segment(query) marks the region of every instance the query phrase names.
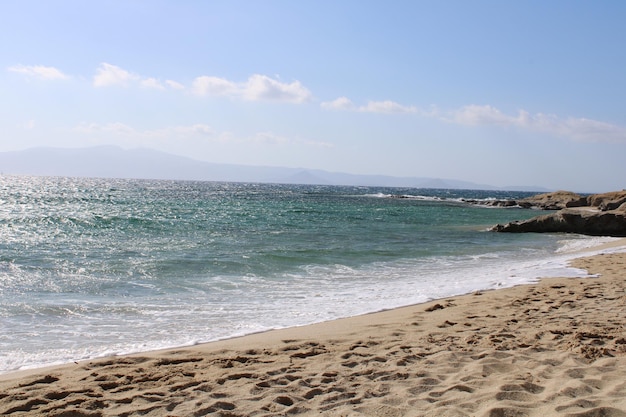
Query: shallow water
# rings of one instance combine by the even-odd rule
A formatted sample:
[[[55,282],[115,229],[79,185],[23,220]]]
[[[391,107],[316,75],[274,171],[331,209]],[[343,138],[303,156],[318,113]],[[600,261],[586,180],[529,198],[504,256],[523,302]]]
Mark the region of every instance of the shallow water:
[[[529,282],[546,275],[580,275],[581,271],[564,268],[575,247],[592,245],[602,239],[571,235],[499,234],[485,231],[494,224],[536,216],[538,211],[479,207],[466,204],[461,199],[516,198],[529,194],[486,191],[403,189],[166,181],[15,177],[0,176],[0,372],[88,358],[199,343],[274,328],[300,325],[426,301],[434,298]],[[408,198],[389,198],[400,194]]]

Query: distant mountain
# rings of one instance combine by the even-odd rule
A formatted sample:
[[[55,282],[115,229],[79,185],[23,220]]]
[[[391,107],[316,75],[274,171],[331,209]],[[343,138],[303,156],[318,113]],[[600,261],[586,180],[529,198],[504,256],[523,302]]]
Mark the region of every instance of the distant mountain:
[[[273,183],[403,187],[426,188],[470,189],[496,190],[493,186],[449,179],[386,176],[378,175],[362,175],[293,168],[254,166],[210,163],[145,148],[126,150],[112,145],[86,148],[34,148],[22,151],[0,152],[0,170],[3,174],[49,176],[156,179]],[[510,190],[528,190],[528,187],[506,188]],[[532,191],[549,191],[538,187],[533,187]]]
[[[299,184],[322,185],[334,185],[333,182],[323,178],[323,172],[321,176],[317,175],[310,171],[306,170],[301,170],[296,173],[279,178],[275,178],[275,182],[291,184]]]

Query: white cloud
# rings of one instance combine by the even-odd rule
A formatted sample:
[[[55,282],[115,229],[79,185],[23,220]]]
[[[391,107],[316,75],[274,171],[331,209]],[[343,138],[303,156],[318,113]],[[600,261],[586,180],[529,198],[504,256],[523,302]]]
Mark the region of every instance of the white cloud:
[[[76,132],[84,134],[111,133],[117,135],[123,135],[127,136],[136,134],[137,131],[134,128],[119,122],[102,125],[97,123],[82,123],[77,126],[73,129]]]
[[[182,135],[193,135],[208,136],[212,136],[216,133],[210,126],[203,124],[196,124],[189,126],[177,126],[172,128],[166,129],[174,133]]]
[[[423,110],[413,106],[405,106],[393,101],[369,101],[365,106],[356,106],[348,97],[340,97],[332,101],[320,103],[323,109],[377,113],[416,113],[423,117],[432,118],[438,118],[446,122],[469,126],[491,126],[512,127],[534,131],[567,138],[572,140],[594,142],[626,142],[626,128],[608,123],[585,118],[561,118],[557,116],[538,113],[533,115],[524,110],[520,110],[515,114],[507,114],[492,105],[468,105],[449,112],[443,112],[434,106],[429,110]]]
[[[98,69],[94,77],[93,84],[97,87],[104,87],[117,85],[124,86],[128,86],[130,82],[140,80],[139,76],[123,69],[117,66],[106,63],[102,63]]]
[[[161,90],[164,90],[165,88],[162,83],[155,78],[147,78],[142,80],[141,79],[140,85],[145,88],[149,88]]]
[[[442,117],[446,121],[463,125],[478,126],[492,125],[516,127],[581,141],[596,142],[626,142],[626,128],[608,123],[584,118],[561,118],[557,116],[538,113],[533,115],[524,110],[518,111],[517,115],[507,115],[496,108],[488,105],[469,105],[452,112],[449,117]]]
[[[329,102],[321,102],[321,108],[329,110],[354,111],[373,113],[384,113],[388,114],[395,113],[416,113],[420,110],[413,106],[405,106],[391,100],[379,101],[370,101],[365,105],[357,107],[351,100],[344,96],[343,96]]]
[[[281,82],[266,76],[255,74],[250,77],[244,87],[243,91],[243,95],[246,99],[254,101],[261,100],[280,101],[296,103],[301,103],[311,99],[311,92],[302,85],[298,80],[288,84]]]
[[[333,148],[336,146],[332,143],[323,141],[311,140],[300,140],[299,143],[302,143],[309,146],[327,148]]]
[[[208,95],[227,96],[236,94],[239,90],[236,84],[225,79],[217,77],[207,76],[200,76],[193,81],[192,90],[195,94],[203,96]]]
[[[271,132],[260,132],[248,137],[241,137],[229,132],[216,132],[211,126],[204,124],[183,125],[141,130],[120,122],[106,124],[92,123],[81,123],[72,130],[82,135],[109,140],[113,138],[121,139],[126,141],[145,144],[149,146],[156,141],[161,142],[183,140],[196,140],[243,145],[257,144],[274,146],[291,145],[330,148],[334,146],[327,142],[282,136]]]
[[[554,116],[538,114],[538,115],[528,117],[528,124],[531,128],[571,138],[578,141],[595,142],[617,142],[626,143],[626,128],[608,123],[584,118],[574,118],[560,119]]]
[[[185,89],[185,86],[182,84],[172,80],[166,80],[165,83],[167,85],[172,89],[181,90]]]
[[[94,87],[109,87],[114,86],[129,87],[134,85],[150,89],[165,90],[166,86],[170,88],[179,90],[185,87],[181,84],[172,80],[168,80],[163,83],[158,79],[153,77],[144,77],[126,70],[118,66],[106,63],[102,63],[97,69],[93,81]]]
[[[6,68],[11,72],[20,73],[31,77],[38,78],[44,80],[62,80],[69,79],[69,76],[68,76],[56,68],[55,67],[35,65],[36,66],[29,66],[18,65]]]
[[[369,101],[367,105],[359,107],[359,111],[365,112],[380,113],[417,113],[418,109],[413,106],[405,106],[395,102],[388,100],[384,101]]]
[[[276,145],[302,145],[314,147],[320,147],[331,148],[335,146],[331,143],[320,141],[310,140],[298,138],[291,138],[283,136],[278,135],[271,132],[261,132],[248,139],[249,142],[265,144]]]
[[[255,143],[272,144],[286,144],[292,142],[289,138],[277,135],[273,133],[269,132],[261,132],[254,135],[250,140]]]
[[[469,105],[453,112],[452,121],[458,124],[469,125],[519,125],[523,123],[523,119],[527,117],[527,113],[522,112],[516,117],[506,115],[496,108],[488,105]]]
[[[329,110],[342,110],[346,111],[350,110],[354,110],[357,108],[352,101],[346,97],[343,96],[329,102],[321,102],[321,108]]]
[[[248,78],[245,82],[239,83],[215,76],[200,76],[194,79],[191,88],[192,93],[201,96],[222,96],[253,101],[274,101],[300,103],[310,100],[312,96],[311,92],[298,81],[285,83],[264,75],[254,74]],[[142,87],[162,90],[167,87],[177,90],[185,90],[185,85],[173,80],[167,80],[163,83],[155,77],[143,77],[111,64],[102,63],[97,70],[93,83],[96,87],[121,86],[126,87],[136,83]]]
[[[296,103],[301,103],[310,100],[312,96],[310,91],[303,86],[298,80],[291,83],[283,83],[277,80],[264,75],[254,74],[245,83],[238,83],[222,78],[211,76],[201,76],[196,78],[193,82],[192,90],[196,94],[202,96],[224,96],[234,98],[240,98],[251,101],[276,101]]]
[[[81,123],[73,129],[76,132],[83,134],[98,135],[103,133],[131,139],[178,139],[194,137],[206,137],[214,135],[214,131],[210,126],[203,124],[197,124],[186,126],[176,126],[154,129],[139,130],[125,124],[118,122],[105,124],[91,123]]]

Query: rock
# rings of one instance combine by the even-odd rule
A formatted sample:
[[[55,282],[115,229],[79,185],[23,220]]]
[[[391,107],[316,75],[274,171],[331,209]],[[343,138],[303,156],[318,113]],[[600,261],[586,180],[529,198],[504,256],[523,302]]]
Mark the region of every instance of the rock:
[[[512,222],[505,225],[496,225],[491,230],[499,232],[519,233],[524,232],[553,232],[574,233],[598,236],[607,236],[626,237],[626,190],[592,195],[584,198],[577,194],[565,191],[560,191],[538,195],[520,201],[520,206],[525,207],[525,205],[550,210],[555,209],[560,210],[555,213],[539,216],[529,220]]]
[[[555,213],[540,216],[524,221],[511,222],[505,225],[498,225],[491,229],[494,231],[501,232],[520,233],[524,232],[555,233],[574,233],[597,236],[605,236],[626,237],[626,207],[621,207],[617,210],[601,211],[597,209],[579,208],[573,208],[563,209]]]
[[[526,203],[521,200],[507,199],[509,200],[486,200],[466,199],[462,199],[465,203],[482,206],[497,207],[513,207],[530,208],[534,207],[529,203]]]
[[[572,192],[566,191],[557,191],[555,192],[545,193],[530,197],[520,200],[519,205],[523,207],[532,207],[547,210],[558,210],[570,207],[579,207],[587,205],[587,198]]]
[[[622,190],[624,191],[619,191],[592,195],[587,198],[587,205],[593,207],[597,207],[601,210],[605,211],[609,210],[613,210],[619,207],[626,202],[626,190]]]
[[[564,191],[556,191],[537,195],[518,200],[492,200],[488,201],[474,200],[464,200],[468,203],[496,207],[509,207],[532,208],[547,210],[558,210],[571,207],[580,207],[588,205],[587,197],[584,197],[572,192]]]

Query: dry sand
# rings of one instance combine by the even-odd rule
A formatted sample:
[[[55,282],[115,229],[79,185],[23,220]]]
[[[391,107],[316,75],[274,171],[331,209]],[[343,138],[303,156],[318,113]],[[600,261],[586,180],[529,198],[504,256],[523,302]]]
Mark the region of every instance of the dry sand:
[[[613,253],[575,260],[574,265],[602,275],[598,278],[542,280],[539,284],[461,296],[390,311],[316,325],[269,332],[231,340],[168,351],[102,359],[0,377],[0,415],[91,416],[266,416],[289,415],[362,416],[586,416],[626,416],[626,253]]]

